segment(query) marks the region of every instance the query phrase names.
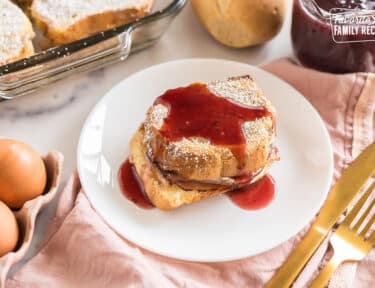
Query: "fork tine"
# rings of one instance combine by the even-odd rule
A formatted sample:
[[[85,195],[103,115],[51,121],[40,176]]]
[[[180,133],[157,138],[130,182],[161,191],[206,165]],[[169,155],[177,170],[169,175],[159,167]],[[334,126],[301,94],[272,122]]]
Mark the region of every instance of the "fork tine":
[[[352,208],[350,212],[346,217],[343,222],[343,224],[345,224],[349,226],[353,221],[356,216],[364,204],[374,188],[375,188],[375,180],[365,192],[361,198],[357,201],[356,205]]]
[[[360,232],[360,236],[364,238],[367,233],[372,226],[375,222],[375,214],[374,214],[363,229],[361,233]]]
[[[365,220],[372,209],[375,202],[375,199],[373,199],[373,200],[369,206],[368,206],[366,210],[362,215],[355,225],[354,226],[352,230],[357,231],[358,231],[360,227],[364,221]]]
[[[375,229],[370,235],[367,240],[369,242],[375,245]]]

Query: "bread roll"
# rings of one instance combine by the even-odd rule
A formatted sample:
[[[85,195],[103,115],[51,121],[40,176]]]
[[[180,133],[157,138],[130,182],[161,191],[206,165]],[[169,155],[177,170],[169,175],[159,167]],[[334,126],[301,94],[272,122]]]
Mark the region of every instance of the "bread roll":
[[[285,0],[192,0],[192,4],[196,14],[203,25],[214,38],[223,44],[232,47],[241,48],[260,44],[270,40],[278,33],[282,26],[284,20],[285,10]]]

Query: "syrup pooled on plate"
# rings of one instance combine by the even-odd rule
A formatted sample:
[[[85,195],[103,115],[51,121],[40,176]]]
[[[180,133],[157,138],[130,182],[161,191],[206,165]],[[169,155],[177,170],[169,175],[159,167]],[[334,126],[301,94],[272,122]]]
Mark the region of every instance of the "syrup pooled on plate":
[[[227,194],[231,201],[239,207],[246,210],[255,210],[260,209],[265,207],[274,199],[275,191],[275,183],[273,179],[270,175],[266,175],[261,179],[253,184],[249,186],[238,189],[228,193]]]
[[[119,179],[120,187],[123,193],[126,198],[134,203],[139,207],[145,209],[150,209],[154,208],[154,207],[145,194],[144,189],[142,184],[138,178],[134,165],[129,162],[127,159],[121,166],[119,170],[119,176],[118,174]]]
[[[201,137],[210,140],[212,144],[228,147],[239,161],[244,158],[242,156],[245,151],[246,141],[242,126],[242,124],[248,121],[253,121],[260,118],[273,115],[264,107],[251,107],[236,103],[226,98],[218,96],[209,90],[205,84],[196,83],[185,87],[169,90],[155,101],[155,104],[161,104],[169,108],[168,116],[164,120],[163,125],[160,130],[161,134],[168,139],[174,141],[178,141],[185,137]]]

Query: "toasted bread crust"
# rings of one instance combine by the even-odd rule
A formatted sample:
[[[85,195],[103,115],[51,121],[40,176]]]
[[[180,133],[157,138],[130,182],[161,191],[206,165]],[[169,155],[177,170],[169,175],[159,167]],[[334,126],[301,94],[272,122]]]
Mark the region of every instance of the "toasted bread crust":
[[[275,123],[276,112],[273,106],[264,96],[261,90],[256,86],[254,81],[248,76],[244,76],[229,79],[224,81],[217,81],[206,84],[214,93],[245,105],[266,107],[272,113],[273,117],[266,117],[250,122],[246,122],[243,126],[244,133],[247,141],[246,148],[245,159],[237,159],[228,147],[224,147],[213,145],[207,139],[195,138],[183,139],[177,142],[170,141],[161,135],[160,130],[164,119],[168,113],[168,109],[159,104],[151,107],[147,113],[145,124],[145,132],[146,136],[144,140],[147,148],[148,157],[157,163],[163,170],[172,172],[183,178],[190,180],[212,180],[219,179],[223,177],[234,177],[246,174],[254,173],[259,170],[268,165],[275,160],[272,156],[276,128]],[[239,162],[246,164],[239,168]]]
[[[5,14],[0,18],[0,66],[31,56],[34,52],[32,41],[34,34],[31,23],[27,17],[23,14],[22,10],[8,0],[0,0],[0,11]]]
[[[34,1],[31,7],[31,14],[34,21],[47,37],[56,44],[63,44],[72,42],[86,37],[93,34],[125,24],[145,16],[150,10],[154,0],[150,0],[147,4],[139,9],[129,8],[113,11],[103,11],[99,13],[87,16],[74,22],[73,24],[61,27],[52,22],[45,17],[43,15],[38,9],[37,1]]]
[[[19,59],[14,59],[13,61],[21,59],[26,58],[34,54],[35,52],[33,44],[31,40],[27,39],[25,39],[24,46],[21,53],[18,58]]]
[[[21,59],[26,58],[34,54],[35,53],[34,48],[34,47],[31,40],[27,39],[24,39],[23,46],[21,49],[19,54],[15,55],[9,55],[9,57],[2,62],[1,60],[0,62],[0,66],[3,65],[17,61]]]

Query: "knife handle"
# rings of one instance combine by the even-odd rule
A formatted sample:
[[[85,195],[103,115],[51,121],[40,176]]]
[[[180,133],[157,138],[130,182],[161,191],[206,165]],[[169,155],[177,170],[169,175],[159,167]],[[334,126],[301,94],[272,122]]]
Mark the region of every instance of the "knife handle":
[[[290,287],[300,272],[304,267],[307,262],[324,239],[326,234],[326,229],[320,229],[314,224],[307,233],[303,239],[294,250],[269,282],[264,286],[267,288],[271,288]]]

